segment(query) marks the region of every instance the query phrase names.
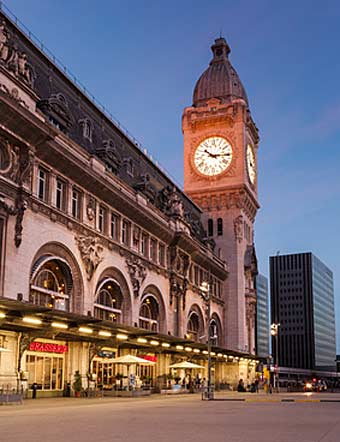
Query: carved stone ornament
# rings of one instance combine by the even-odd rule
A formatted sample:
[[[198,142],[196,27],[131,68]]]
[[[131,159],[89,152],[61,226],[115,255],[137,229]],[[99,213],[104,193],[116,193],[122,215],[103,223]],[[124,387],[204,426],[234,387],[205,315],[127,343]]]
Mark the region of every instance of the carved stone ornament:
[[[146,277],[147,273],[146,267],[145,267],[140,259],[134,256],[131,256],[126,258],[126,264],[128,268],[128,271],[133,288],[134,294],[137,298],[139,296],[139,292],[141,284],[142,284]]]
[[[15,234],[14,238],[15,246],[19,247],[22,241],[23,221],[24,213],[26,210],[28,205],[26,200],[24,198],[23,193],[21,188],[19,188],[19,191],[17,195],[16,202],[16,215]]]
[[[133,184],[133,188],[136,190],[141,192],[153,203],[155,202],[156,194],[156,190],[155,188],[150,181],[150,175],[148,174],[142,174],[137,178],[135,183]]]
[[[242,215],[240,215],[234,219],[234,232],[235,240],[239,242],[239,243],[242,241],[243,237],[243,219]]]
[[[9,71],[13,73],[15,77],[24,82],[31,87],[33,86],[34,74],[33,69],[31,65],[28,61],[27,54],[23,52],[19,51],[16,44],[13,39],[6,26],[5,20],[0,21],[0,63],[4,65]]]
[[[95,217],[96,213],[96,204],[94,199],[95,198],[89,197],[87,207],[86,209],[87,217],[89,221],[93,221]]]
[[[34,156],[29,149],[19,147],[11,144],[6,138],[0,137],[0,174],[5,176],[20,186],[24,186],[30,189],[32,169]]]
[[[40,100],[37,104],[37,106],[42,112],[50,117],[53,121],[59,125],[60,129],[65,131],[71,128],[74,123],[74,119],[69,109],[67,101],[63,94],[59,93],[55,94],[52,94],[49,98]]]
[[[168,196],[167,207],[167,213],[170,217],[177,218],[184,218],[184,210],[183,203],[179,196],[175,187],[174,187],[171,191]]]
[[[0,90],[13,99],[19,103],[17,104],[19,104],[27,109],[29,109],[29,107],[24,100],[23,101],[19,95],[19,92],[17,88],[14,88],[10,89],[5,85],[1,83],[0,84]]]
[[[186,295],[188,283],[188,279],[187,278],[183,278],[183,279],[176,276],[174,272],[171,272],[170,279],[169,277],[170,287],[170,305],[174,304],[173,303],[174,297],[181,298],[182,302],[182,309],[185,310],[186,304]]]
[[[117,174],[121,166],[122,162],[121,158],[118,151],[116,144],[112,139],[103,140],[101,147],[96,148],[96,152],[100,158],[104,161],[108,168],[115,174]]]
[[[99,264],[103,259],[102,255],[104,249],[102,244],[99,238],[90,236],[83,236],[79,235],[75,237],[75,239],[77,244],[84,264],[87,275],[87,279],[90,280]]]

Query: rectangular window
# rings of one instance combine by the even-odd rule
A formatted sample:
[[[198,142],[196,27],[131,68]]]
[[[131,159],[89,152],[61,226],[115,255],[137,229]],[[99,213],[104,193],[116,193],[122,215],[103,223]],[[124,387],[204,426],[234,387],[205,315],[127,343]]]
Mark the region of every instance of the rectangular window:
[[[47,199],[47,172],[44,170],[40,168],[39,167],[38,171],[37,194],[39,199],[46,201]]]
[[[80,204],[81,196],[79,192],[77,190],[73,189],[72,192],[72,216],[77,219],[80,219]]]
[[[118,216],[113,213],[111,213],[111,219],[110,234],[111,238],[116,239],[117,239],[118,225]]]
[[[147,235],[143,233],[142,235],[141,246],[141,254],[146,257],[148,257],[148,237]]]
[[[66,205],[66,191],[65,193],[66,188],[66,184],[61,180],[57,178],[56,183],[56,207],[60,210],[65,211]]]
[[[123,220],[122,224],[121,239],[122,243],[126,245],[129,245],[129,225],[128,221],[124,220]]]
[[[157,258],[157,241],[155,239],[151,238],[150,243],[150,259],[154,262],[156,262]]]
[[[163,244],[159,244],[158,252],[159,260],[159,264],[164,267],[165,265],[165,246]]]
[[[98,227],[99,231],[103,233],[105,230],[105,221],[106,211],[104,207],[100,206],[99,208],[98,221]]]
[[[194,282],[197,287],[199,284],[199,269],[196,265],[194,268]]]
[[[133,229],[133,248],[138,251],[140,250],[141,234],[140,228],[139,228],[135,226]]]

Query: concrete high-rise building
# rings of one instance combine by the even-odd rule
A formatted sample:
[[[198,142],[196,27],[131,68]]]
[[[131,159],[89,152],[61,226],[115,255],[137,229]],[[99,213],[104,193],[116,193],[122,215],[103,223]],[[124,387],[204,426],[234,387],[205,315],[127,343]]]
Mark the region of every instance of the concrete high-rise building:
[[[256,316],[256,346],[257,354],[262,357],[267,357],[269,354],[269,301],[268,284],[268,280],[264,275],[259,274],[256,278],[257,307]]]
[[[271,318],[272,322],[279,323],[279,366],[319,370],[335,370],[336,350],[333,275],[331,270],[315,256],[311,253],[294,254],[270,257]],[[276,339],[272,341],[274,355],[276,352]]]

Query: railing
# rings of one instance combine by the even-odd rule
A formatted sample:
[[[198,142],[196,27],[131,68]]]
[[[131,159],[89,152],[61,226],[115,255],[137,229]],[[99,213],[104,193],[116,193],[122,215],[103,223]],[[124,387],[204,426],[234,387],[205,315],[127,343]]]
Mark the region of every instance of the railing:
[[[117,127],[152,163],[180,189],[182,189],[182,187],[172,175],[154,159],[152,155],[147,150],[128,130],[125,126],[121,124],[119,120],[98,100],[95,97],[77,77],[45,46],[43,42],[30,31],[6,5],[0,0],[0,10],[27,38],[68,78],[92,103],[100,111]]]
[[[0,404],[19,403],[21,404],[23,399],[23,392],[20,388],[19,390],[8,385],[0,387]]]

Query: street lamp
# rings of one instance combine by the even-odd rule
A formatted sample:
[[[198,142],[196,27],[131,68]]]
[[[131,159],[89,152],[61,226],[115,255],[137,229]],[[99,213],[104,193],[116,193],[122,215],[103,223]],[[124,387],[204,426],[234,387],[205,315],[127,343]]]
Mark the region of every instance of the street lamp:
[[[279,370],[278,372],[279,363],[278,342],[279,329],[280,323],[274,323],[272,324],[271,325],[271,335],[276,338],[275,339],[275,361],[276,369],[274,373],[274,389],[276,386],[279,391]]]
[[[210,327],[211,305],[211,294],[209,282],[203,281],[200,287],[201,292],[201,296],[205,302],[207,307],[207,317],[208,329],[207,333],[208,341],[208,376],[207,397],[206,395],[207,400],[213,400],[213,393],[211,383],[211,373],[212,369],[211,365],[211,332]]]

